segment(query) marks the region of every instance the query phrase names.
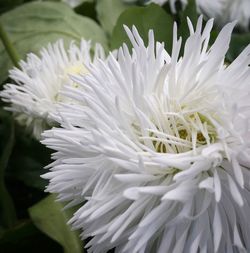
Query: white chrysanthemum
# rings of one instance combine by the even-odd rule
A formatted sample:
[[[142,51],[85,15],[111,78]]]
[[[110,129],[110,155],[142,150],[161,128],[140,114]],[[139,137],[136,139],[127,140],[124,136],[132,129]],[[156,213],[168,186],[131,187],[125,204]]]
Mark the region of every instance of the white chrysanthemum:
[[[225,5],[225,1],[229,1],[227,0],[219,0],[215,1],[207,0],[196,0],[196,4],[198,13],[204,14],[206,16],[210,18],[214,18],[217,20],[221,16],[222,12],[223,9]]]
[[[248,0],[225,0],[215,1],[203,0],[199,0],[199,1],[201,12],[206,14],[210,17],[215,17],[216,23],[220,25],[223,25],[231,21],[237,21],[237,25],[242,29],[247,30],[249,29],[250,21],[250,1]]]
[[[50,171],[43,176],[50,180],[47,191],[59,194],[60,201],[70,201],[69,205],[83,203],[71,220],[73,227],[83,229],[82,238],[92,237],[87,246],[90,252],[103,253],[115,246],[117,252],[136,253],[153,252],[162,253],[171,252],[175,253],[250,252],[250,194],[249,190],[250,174],[248,167],[250,166],[250,55],[250,46],[229,66],[224,65],[224,58],[228,48],[231,34],[234,24],[229,24],[223,28],[212,47],[208,46],[213,20],[208,21],[203,30],[201,17],[195,30],[189,21],[190,36],[185,44],[184,56],[180,58],[181,39],[177,40],[177,30],[175,25],[172,54],[166,52],[163,44],[154,41],[153,31],[149,31],[149,43],[146,48],[136,29],[126,29],[133,47],[131,55],[126,45],[118,50],[118,59],[111,56],[106,62],[101,60],[90,68],[91,75],[83,77],[78,76],[73,79],[85,90],[77,92],[68,86],[66,94],[81,103],[60,108],[64,127],[45,131],[43,143],[57,151],[53,157],[54,163],[50,165]]]
[[[20,69],[16,68],[10,70],[9,75],[11,79],[16,83],[13,84],[9,83],[4,86],[4,90],[0,94],[2,100],[11,104],[7,109],[14,112],[15,116],[19,123],[30,128],[34,136],[39,139],[41,134],[49,125],[53,125],[53,121],[49,118],[49,114],[55,112],[56,105],[60,102],[70,101],[65,97],[59,94],[65,85],[74,85],[73,81],[69,78],[69,74],[84,74],[89,73],[87,69],[91,62],[91,45],[90,41],[82,40],[79,48],[73,41],[67,51],[65,50],[62,39],[53,44],[49,44],[47,48],[43,48],[40,52],[40,57],[32,53],[27,55],[27,61],[20,61]],[[97,43],[96,47],[94,59],[101,57],[104,58],[104,52],[101,46]]]

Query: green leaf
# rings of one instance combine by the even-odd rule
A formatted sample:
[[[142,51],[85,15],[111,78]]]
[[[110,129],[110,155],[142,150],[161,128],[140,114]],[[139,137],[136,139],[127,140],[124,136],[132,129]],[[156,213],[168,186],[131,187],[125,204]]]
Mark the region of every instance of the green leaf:
[[[122,12],[128,8],[129,8],[129,5],[124,3],[122,0],[97,0],[96,7],[96,8],[98,19],[100,22],[103,28],[107,33],[109,35],[111,35],[114,27],[116,23],[118,18]]]
[[[178,32],[179,36],[181,36],[183,40],[181,52],[183,52],[184,43],[189,36],[190,34],[187,22],[187,17],[190,19],[194,27],[196,25],[198,18],[198,16],[196,8],[196,4],[195,0],[190,0],[188,3],[187,7],[182,11],[180,12],[179,17],[179,23]]]
[[[17,125],[16,128],[16,140],[15,144],[6,174],[7,178],[13,181],[18,180],[23,182],[27,186],[35,188],[43,191],[47,183],[45,179],[41,178],[41,175],[45,173],[44,167],[51,162],[50,157],[51,151],[35,139],[31,138],[22,127]]]
[[[189,17],[189,18],[193,24],[197,24],[196,23],[198,19],[198,15],[197,11],[196,2],[195,0],[189,0],[188,3],[188,5],[182,10],[184,11],[179,12],[180,18],[183,24],[186,23],[187,17]]]
[[[55,202],[55,198],[53,195],[49,195],[49,196],[30,208],[29,211],[30,216],[34,223],[40,230],[63,246],[65,253],[79,253],[83,252],[83,244],[79,238],[78,232],[71,230],[70,226],[66,224],[72,216],[72,210],[62,211],[63,206],[60,202]]]
[[[124,24],[131,28],[134,24],[139,32],[145,43],[147,43],[148,39],[148,32],[150,28],[154,30],[155,39],[160,42],[164,42],[167,50],[171,50],[172,43],[172,39],[173,21],[172,17],[165,12],[162,8],[155,4],[151,4],[146,7],[132,7],[125,11],[121,14],[113,31],[111,42],[111,47],[114,49],[119,47],[125,42],[129,47],[130,43],[129,40],[124,30],[123,26]]]
[[[3,0],[5,1],[0,1],[0,13],[6,12],[7,11],[17,6],[18,5],[22,4],[25,1],[23,0]]]
[[[66,45],[72,40],[79,41],[81,38],[90,39],[94,42],[99,42],[107,49],[107,43],[105,33],[92,19],[78,15],[68,6],[66,4],[54,2],[33,2],[31,3],[25,4],[11,11],[7,12],[0,17],[0,21],[21,58],[25,58],[26,53],[34,52],[37,53],[42,47],[47,45],[50,42],[54,42],[60,38],[64,39]],[[12,65],[1,42],[0,44],[0,67],[1,71],[0,82],[6,79],[8,70]]]
[[[249,33],[237,34],[232,34],[230,46],[229,50],[227,54],[227,58],[231,63],[244,49],[245,48],[249,45],[250,41],[250,33],[248,32]]]
[[[88,2],[90,1],[86,1],[84,2],[78,6],[74,8],[74,11],[79,14],[83,16],[89,17],[90,18],[98,22],[96,10],[95,6],[96,7],[95,3],[92,1]]]
[[[34,229],[36,229],[32,223],[32,222],[28,220],[29,221],[23,221],[17,225],[5,231],[0,234],[0,246],[3,244],[11,242],[14,243],[21,239],[26,237],[29,236],[34,233]]]
[[[6,227],[11,227],[15,224],[16,220],[16,214],[14,204],[12,198],[7,189],[5,183],[5,174],[7,166],[9,162],[9,159],[12,153],[13,148],[15,139],[15,135],[14,122],[12,118],[10,118],[8,114],[3,111],[0,111],[0,135],[1,139],[0,152],[1,150],[0,157],[0,224]]]
[[[49,158],[47,162],[48,163],[43,163],[38,159],[31,155],[30,156],[22,152],[21,153],[17,155],[16,153],[17,147],[13,155],[13,161],[10,162],[10,167],[7,173],[8,178],[10,178],[14,180],[18,180],[24,183],[26,186],[35,188],[42,191],[44,190],[46,185],[47,185],[47,181],[45,179],[41,178],[41,175],[45,173],[44,167],[49,164]],[[25,149],[25,146],[21,148]],[[35,150],[32,152],[36,152]]]
[[[30,219],[21,220],[21,221],[13,227],[0,233],[0,246],[1,252],[10,253],[17,252],[18,248],[18,252],[33,253],[35,247],[35,253],[54,252],[62,252],[62,247],[56,242],[48,237],[37,229]],[[39,248],[36,246],[39,245]]]

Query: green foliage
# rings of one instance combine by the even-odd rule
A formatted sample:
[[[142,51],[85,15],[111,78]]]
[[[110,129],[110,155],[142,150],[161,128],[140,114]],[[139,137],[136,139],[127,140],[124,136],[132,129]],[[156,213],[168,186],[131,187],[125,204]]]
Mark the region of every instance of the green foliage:
[[[64,39],[66,44],[72,40],[79,41],[82,37],[86,39],[90,39],[94,42],[100,42],[107,49],[106,43],[107,43],[105,35],[101,28],[91,19],[75,14],[72,9],[63,3],[47,2],[33,2],[31,3],[25,4],[11,11],[4,14],[0,17],[0,21],[21,58],[25,58],[26,54],[32,52],[38,52],[42,46],[46,46],[50,42],[54,42],[60,38]],[[0,46],[0,67],[1,71],[0,82],[6,79],[8,71],[12,64],[2,44]]]
[[[190,0],[188,3],[187,7],[181,12],[179,14],[179,18],[178,35],[182,37],[183,40],[181,52],[182,54],[184,49],[184,44],[190,33],[189,32],[187,21],[187,17],[188,18],[191,20],[192,24],[196,24],[196,23],[198,19],[198,15],[196,11],[196,4],[195,0]]]
[[[165,12],[162,8],[155,4],[151,4],[146,7],[132,7],[122,13],[119,18],[113,32],[111,39],[111,47],[114,49],[120,47],[124,42],[131,45],[123,27],[124,24],[131,28],[133,24],[135,25],[146,44],[148,40],[148,31],[153,28],[156,41],[164,42],[167,49],[170,50],[172,43],[172,37],[173,21],[172,17]]]
[[[5,12],[15,7],[24,3],[24,0],[1,0],[0,3],[0,14]]]
[[[26,186],[31,187],[38,189],[42,191],[44,190],[47,183],[48,182],[40,177],[40,176],[45,173],[44,167],[50,162],[50,151],[44,146],[29,136],[25,132],[21,127],[16,127],[16,138],[15,145],[13,149],[12,156],[9,162],[9,167],[7,171],[7,175],[9,179],[14,180],[18,180],[25,184]]]
[[[67,223],[70,217],[72,217],[72,210],[67,210],[62,211],[63,205],[56,201],[53,195],[49,196],[30,208],[29,211],[31,218],[36,226],[42,231],[49,236],[62,245],[65,253],[81,253],[83,250],[83,244],[79,238],[79,234],[75,231],[73,232],[70,227]]]
[[[97,19],[97,15],[95,7],[95,3],[94,2],[90,0],[91,1],[86,1],[81,4],[74,9],[76,13],[90,18],[96,21],[98,21]]]
[[[18,224],[7,230],[0,235],[0,248],[1,252],[6,253],[14,253],[19,252],[32,253],[36,252],[37,253],[52,252],[61,253],[63,252],[62,248],[59,244],[54,241],[50,240],[47,236],[38,230],[33,223],[29,220],[23,220]]]
[[[5,176],[6,170],[12,151],[14,143],[15,136],[14,123],[13,119],[9,117],[7,113],[0,111],[0,116],[1,138],[2,142],[1,149],[2,151],[0,155],[0,227],[5,228],[11,227],[15,224],[16,220],[16,215],[14,205],[11,197],[6,186],[5,180]]]
[[[115,26],[118,18],[122,12],[128,8],[129,8],[129,5],[122,2],[122,0],[95,0],[97,1],[96,5],[96,9],[98,17],[99,20],[103,28],[107,33],[110,36],[112,33],[113,29]]]
[[[227,54],[227,57],[228,61],[232,62],[244,49],[245,48],[249,45],[250,41],[250,33],[245,33],[243,34],[233,34],[231,39],[230,48]]]
[[[17,225],[14,226],[8,230],[5,231],[1,236],[0,246],[5,245],[9,243],[17,243],[19,240],[27,237],[34,233],[34,230],[35,226],[33,226],[32,222],[26,220]]]

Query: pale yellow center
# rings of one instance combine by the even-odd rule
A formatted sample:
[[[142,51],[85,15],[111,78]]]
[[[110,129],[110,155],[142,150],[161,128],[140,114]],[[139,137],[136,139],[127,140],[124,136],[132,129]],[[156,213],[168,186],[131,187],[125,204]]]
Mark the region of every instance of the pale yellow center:
[[[67,68],[66,67],[65,73],[68,74],[74,75],[75,74],[83,74],[81,75],[88,74],[89,72],[87,68],[86,68],[84,64],[80,63],[75,65],[74,65]]]
[[[66,68],[65,67],[64,74],[62,77],[61,81],[62,83],[62,88],[64,84],[68,84],[69,82],[69,75],[85,75],[89,73],[88,69],[87,68],[83,63],[80,62],[73,65]],[[55,100],[58,102],[61,102],[67,100],[66,98],[59,93],[58,92],[55,96]],[[75,82],[71,82],[71,86],[75,88],[79,88],[79,85]]]

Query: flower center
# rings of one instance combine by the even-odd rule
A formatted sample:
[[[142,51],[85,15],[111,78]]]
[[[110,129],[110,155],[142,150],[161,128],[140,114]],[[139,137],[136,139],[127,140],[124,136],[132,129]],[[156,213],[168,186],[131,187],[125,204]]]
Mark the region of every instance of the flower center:
[[[69,74],[73,75],[71,74],[83,74],[81,75],[88,74],[89,72],[88,70],[83,63],[78,63],[80,64],[76,64],[71,66],[67,68],[66,67],[65,74],[69,75]]]
[[[184,115],[174,114],[168,115],[163,125],[156,125],[156,130],[150,129],[148,135],[140,137],[144,145],[150,145],[150,140],[152,145],[151,146],[156,152],[161,153],[181,153],[186,152],[191,150],[195,150],[199,147],[203,145],[208,145],[215,142],[217,137],[217,133],[215,127],[208,118],[201,114],[197,112]]]
[[[89,72],[85,65],[83,63],[79,62],[80,63],[75,64],[71,66],[70,66],[64,70],[64,73],[61,78],[62,87],[62,89],[65,84],[69,84],[73,87],[77,88],[80,86],[76,83],[71,81],[70,82],[69,75],[78,75],[76,74],[85,75],[89,73]],[[60,102],[65,102],[66,98],[60,94],[60,90],[55,96],[55,101]]]

